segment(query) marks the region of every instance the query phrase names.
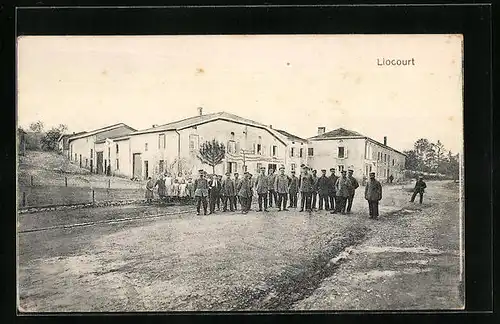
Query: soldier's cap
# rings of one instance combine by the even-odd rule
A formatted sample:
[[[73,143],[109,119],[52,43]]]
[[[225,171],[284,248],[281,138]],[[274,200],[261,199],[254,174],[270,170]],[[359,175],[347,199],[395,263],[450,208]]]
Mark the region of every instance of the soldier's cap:
[[[318,171],[316,170],[312,170],[313,173],[316,173]]]
[[[348,172],[355,172],[351,169],[349,169]]]
[[[201,169],[197,171],[200,173],[204,173],[204,170]]]
[[[265,170],[265,167],[261,167],[260,169],[263,170]]]
[[[419,178],[423,178],[422,174],[421,176],[420,174]]]
[[[335,172],[335,168],[330,168],[331,173],[332,172]]]
[[[326,169],[321,169],[321,172],[326,172]]]
[[[238,175],[237,171],[236,173],[235,171],[234,175]]]
[[[282,166],[278,169],[280,170],[284,170],[286,168]]]
[[[375,175],[375,172],[370,172],[369,175]]]
[[[342,170],[341,173],[346,173],[348,171]]]
[[[226,175],[231,175],[231,173],[230,172],[226,172],[225,176]]]
[[[295,174],[295,171],[291,171],[292,174]]]

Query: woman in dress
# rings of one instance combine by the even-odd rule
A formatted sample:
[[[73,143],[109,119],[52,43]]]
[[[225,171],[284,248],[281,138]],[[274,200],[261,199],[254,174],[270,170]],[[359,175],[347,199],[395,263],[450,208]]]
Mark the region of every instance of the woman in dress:
[[[154,197],[153,191],[155,186],[155,184],[150,176],[149,178],[148,176],[148,180],[146,184],[146,188],[145,197],[147,202],[150,203],[151,203]]]

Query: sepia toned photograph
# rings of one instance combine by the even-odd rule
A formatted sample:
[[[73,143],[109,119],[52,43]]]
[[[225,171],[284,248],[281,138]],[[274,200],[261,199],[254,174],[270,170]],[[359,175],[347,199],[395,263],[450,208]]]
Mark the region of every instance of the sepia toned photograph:
[[[17,302],[20,313],[75,312],[361,311],[366,310],[464,310],[463,87],[463,35],[348,35],[34,36],[20,36],[17,41]]]

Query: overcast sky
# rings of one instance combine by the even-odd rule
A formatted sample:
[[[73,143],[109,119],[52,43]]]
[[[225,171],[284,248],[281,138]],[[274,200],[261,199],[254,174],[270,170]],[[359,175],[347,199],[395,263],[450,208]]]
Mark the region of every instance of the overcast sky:
[[[416,140],[423,137],[433,141],[441,140],[447,149],[457,152],[462,149],[462,40],[460,36],[432,35],[379,35],[301,36],[226,36],[44,37],[23,37],[18,40],[18,123],[24,127],[39,119],[49,126],[67,123],[71,132],[90,130],[112,124],[122,122],[139,129],[192,116],[197,113],[196,107],[203,106],[205,113],[225,111],[285,130],[302,137],[316,136],[318,126],[325,126],[327,131],[340,127],[353,130],[380,141],[387,135],[389,145],[400,150],[410,149]],[[415,66],[377,66],[377,58],[414,58]]]

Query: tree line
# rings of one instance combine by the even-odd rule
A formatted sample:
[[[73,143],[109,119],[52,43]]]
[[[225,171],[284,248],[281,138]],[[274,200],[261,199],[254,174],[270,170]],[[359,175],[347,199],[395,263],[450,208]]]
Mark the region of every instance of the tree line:
[[[60,125],[52,127],[47,131],[45,131],[45,126],[42,121],[38,121],[30,124],[27,130],[25,130],[21,127],[18,127],[18,131],[24,131],[26,134],[25,138],[26,144],[26,149],[31,150],[38,150],[53,151],[57,150],[58,146],[58,140],[61,135],[67,133],[68,129],[67,125],[63,124],[58,124]]]
[[[414,149],[405,151],[406,157],[405,169],[416,172],[433,173],[438,175],[442,175],[455,180],[458,180],[459,176],[459,170],[460,166],[459,159],[459,154],[454,154],[445,148],[444,146],[439,140],[435,143],[432,142],[424,138],[421,138],[414,143]]]

